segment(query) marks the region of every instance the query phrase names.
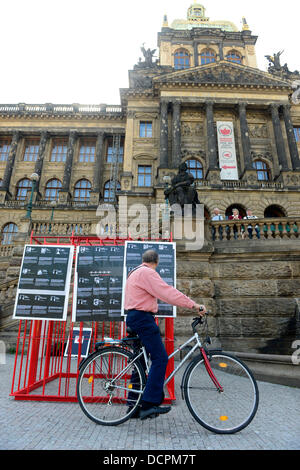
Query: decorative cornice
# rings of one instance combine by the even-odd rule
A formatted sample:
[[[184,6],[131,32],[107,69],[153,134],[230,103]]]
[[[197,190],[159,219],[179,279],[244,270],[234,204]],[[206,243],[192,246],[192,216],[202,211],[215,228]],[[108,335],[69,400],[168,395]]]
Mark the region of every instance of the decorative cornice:
[[[68,104],[64,105],[46,104],[38,105],[40,104],[25,104],[21,103],[19,104],[0,104],[0,117],[5,118],[10,117],[27,119],[29,120],[34,118],[41,119],[64,119],[81,120],[116,120],[121,119],[125,116],[123,107],[119,105],[82,105]]]
[[[287,80],[280,79],[254,68],[242,65],[232,64],[227,61],[220,61],[220,62],[203,66],[199,66],[184,70],[177,71],[153,78],[154,87],[160,88],[166,85],[170,87],[179,86],[215,87],[236,88],[269,88],[292,90],[292,84]]]

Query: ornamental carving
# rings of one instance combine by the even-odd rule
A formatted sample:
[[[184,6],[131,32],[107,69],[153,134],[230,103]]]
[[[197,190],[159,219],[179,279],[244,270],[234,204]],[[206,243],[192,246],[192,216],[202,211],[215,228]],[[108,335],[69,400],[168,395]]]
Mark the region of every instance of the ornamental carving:
[[[268,138],[268,132],[267,125],[263,124],[264,125],[254,124],[249,124],[249,131],[250,137],[255,138]]]
[[[181,126],[181,133],[182,137],[203,137],[203,127],[202,123],[189,123],[183,122]]]
[[[261,160],[266,159],[271,162],[273,162],[273,155],[268,151],[261,152],[253,151],[251,153],[252,158],[255,159]]]
[[[182,159],[200,159],[198,158],[205,160],[206,156],[206,153],[202,150],[190,151],[192,150],[183,150],[181,153]]]

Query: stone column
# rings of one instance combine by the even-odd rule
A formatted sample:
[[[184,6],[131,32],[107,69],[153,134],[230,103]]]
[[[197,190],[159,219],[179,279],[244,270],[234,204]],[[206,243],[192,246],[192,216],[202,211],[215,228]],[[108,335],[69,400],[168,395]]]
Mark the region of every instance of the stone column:
[[[168,102],[162,101],[161,104],[160,130],[160,168],[168,168]]]
[[[17,148],[20,138],[21,135],[19,131],[17,131],[13,133],[13,135],[8,158],[6,165],[2,183],[0,190],[0,202],[4,202],[7,193],[9,192],[11,177],[14,165],[17,149]]]
[[[173,109],[172,132],[172,168],[178,168],[181,162],[181,103],[178,101],[173,101]]]
[[[213,102],[207,101],[206,104],[206,114],[207,132],[208,154],[208,170],[218,170],[219,168],[218,160],[217,155],[217,141],[215,133],[214,121]]]
[[[289,171],[288,165],[287,163],[286,154],[283,136],[282,133],[281,125],[278,111],[279,105],[273,103],[270,107],[273,125],[274,131],[275,140],[277,152],[279,164],[281,168],[281,171]]]
[[[194,43],[194,65],[197,66],[199,65],[198,47],[198,44],[196,43]]]
[[[62,187],[59,193],[59,202],[64,203],[66,203],[68,199],[68,195],[70,194],[70,185],[72,169],[74,152],[75,143],[77,138],[77,132],[73,131],[72,131],[69,136],[69,140],[68,145],[67,154],[64,171],[63,182]]]
[[[223,44],[224,43],[220,43],[218,44],[219,50],[219,54],[220,60],[224,60]]]
[[[285,105],[281,108],[283,109],[283,114],[286,130],[288,143],[293,169],[293,170],[297,170],[300,171],[300,163],[299,154],[295,137],[294,130],[290,114],[290,105]]]
[[[93,191],[96,192],[100,193],[102,179],[103,171],[103,148],[104,136],[104,132],[100,132],[97,136],[96,151],[95,167],[94,176],[93,187]]]
[[[239,103],[239,114],[241,134],[241,140],[243,152],[244,162],[244,169],[245,171],[249,170],[253,170],[253,167],[251,153],[251,148],[247,118],[246,111],[246,104],[244,103]]]
[[[97,135],[96,149],[95,160],[95,164],[93,184],[92,190],[90,192],[90,201],[89,201],[91,205],[98,205],[102,185],[103,171],[104,166],[103,155],[103,145],[105,133],[100,131]]]
[[[42,171],[44,158],[46,145],[49,135],[47,131],[43,132],[42,132],[40,140],[39,149],[37,159],[35,164],[35,168],[34,172],[38,174],[39,175],[39,179],[36,183],[36,192],[39,193],[39,185]]]

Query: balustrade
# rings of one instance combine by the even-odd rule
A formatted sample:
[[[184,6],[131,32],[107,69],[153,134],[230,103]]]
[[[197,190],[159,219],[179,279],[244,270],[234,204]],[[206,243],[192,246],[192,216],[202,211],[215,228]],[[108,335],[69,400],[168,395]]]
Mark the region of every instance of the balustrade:
[[[210,222],[210,236],[213,241],[246,240],[252,239],[261,240],[284,239],[294,239],[299,238],[300,228],[300,220],[299,216],[294,218],[278,218],[258,219],[236,220],[227,220]]]

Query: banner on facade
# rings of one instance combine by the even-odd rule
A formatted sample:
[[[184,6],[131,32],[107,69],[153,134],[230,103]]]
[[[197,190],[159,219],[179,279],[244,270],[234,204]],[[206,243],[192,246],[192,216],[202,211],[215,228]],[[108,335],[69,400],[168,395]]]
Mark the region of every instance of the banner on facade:
[[[142,264],[142,256],[145,251],[152,249],[158,253],[159,257],[159,264],[156,270],[164,281],[169,285],[176,288],[176,244],[171,242],[140,242],[126,241],[125,244],[123,281],[122,311],[122,315],[125,316],[124,303],[125,286],[128,275],[132,269]],[[168,304],[158,299],[158,311],[156,315],[158,317],[176,317],[176,307]]]
[[[72,268],[74,247],[72,246],[50,245],[25,245],[15,303],[13,318],[23,319],[54,320],[65,321],[67,316],[68,301]]]
[[[218,148],[219,152],[219,162],[221,170],[220,177],[221,180],[239,180],[235,144],[234,129],[233,122],[224,122],[219,121],[217,124]]]

